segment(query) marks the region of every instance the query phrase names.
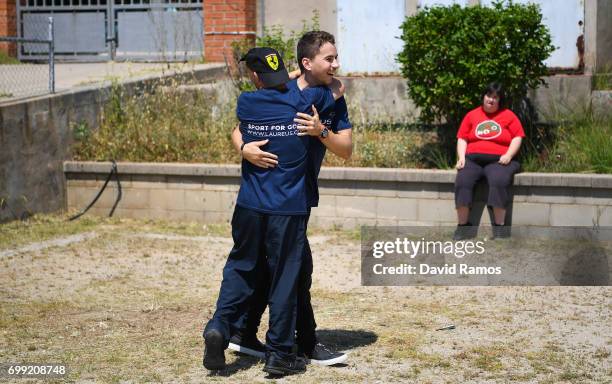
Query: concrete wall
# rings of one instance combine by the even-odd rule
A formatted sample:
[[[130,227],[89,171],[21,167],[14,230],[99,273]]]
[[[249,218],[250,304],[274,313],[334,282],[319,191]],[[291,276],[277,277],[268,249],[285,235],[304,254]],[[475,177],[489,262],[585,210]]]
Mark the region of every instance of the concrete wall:
[[[350,118],[352,122],[369,123],[379,122],[410,123],[415,122],[419,114],[419,110],[408,96],[406,82],[401,76],[387,76],[383,77],[341,77],[346,86],[346,99],[349,106]],[[543,121],[557,120],[558,114],[574,111],[584,111],[591,102],[591,76],[583,75],[558,75],[544,78],[548,87],[541,87],[534,91],[530,92],[529,97],[533,102]],[[196,92],[204,92],[215,95],[220,103],[227,103],[231,101],[233,96],[233,87],[228,80],[209,85],[184,87],[189,91]],[[597,101],[600,106],[598,111],[605,109],[605,97],[598,94]]]
[[[338,226],[349,229],[361,225],[454,225],[456,221],[453,188],[455,171],[443,171],[396,169],[323,168],[320,177],[321,204],[313,212],[311,221],[314,225],[323,227]],[[118,167],[124,195],[115,213],[118,217],[184,220],[212,223],[226,222],[230,220],[240,182],[240,169],[238,165],[120,163]],[[524,173],[516,175],[511,220],[513,225],[546,226],[612,226],[612,175],[552,174]],[[67,208],[73,210],[84,208],[96,194],[111,167],[109,163],[65,162],[64,169],[67,185]],[[112,182],[90,213],[97,215],[108,215],[116,196],[116,185]],[[481,186],[476,195],[478,203],[471,222],[490,223],[490,219],[483,209],[484,190]]]
[[[0,222],[14,217],[11,208],[18,217],[25,212],[52,212],[63,208],[65,200],[65,188],[62,162],[71,158],[72,128],[74,124],[84,122],[92,129],[98,128],[102,107],[108,98],[110,89],[110,84],[99,86],[21,101],[0,104],[0,200],[6,200],[9,207],[4,209],[0,208]],[[156,76],[147,79],[124,83],[127,95],[139,92],[160,81]],[[225,75],[225,66],[215,67],[196,72],[192,75],[202,82]]]
[[[337,36],[337,17],[336,0],[330,0],[293,1],[281,0],[257,0],[257,5],[258,19],[257,21],[258,33],[262,34],[264,26],[269,27],[275,25],[282,25],[286,32],[294,31],[301,32],[303,25],[303,20],[306,20],[309,25],[315,10],[319,11],[319,18],[320,28]]]
[[[608,0],[597,0],[597,26],[596,35],[597,41],[595,65],[595,71],[602,71],[607,70],[608,72],[612,71],[612,1]]]
[[[585,54],[584,58],[585,64],[585,71],[588,73],[598,72],[606,69],[610,71],[612,64],[612,1],[608,0],[585,0]]]
[[[346,97],[350,110],[350,117],[352,121],[369,122],[381,121],[386,122],[415,122],[419,114],[419,110],[408,96],[406,82],[402,77],[349,77],[341,78],[346,86]],[[597,112],[612,113],[612,111],[607,110],[606,94],[592,94],[592,78],[588,75],[557,75],[544,78],[546,85],[529,92],[528,96],[533,103],[541,121],[557,121],[560,115],[568,113],[586,111],[592,103],[597,104]]]

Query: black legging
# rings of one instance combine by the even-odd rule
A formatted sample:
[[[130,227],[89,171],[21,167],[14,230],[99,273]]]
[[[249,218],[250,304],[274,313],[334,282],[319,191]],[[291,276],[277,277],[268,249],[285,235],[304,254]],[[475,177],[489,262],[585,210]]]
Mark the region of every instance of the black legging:
[[[455,203],[456,207],[471,206],[473,198],[473,191],[476,184],[483,176],[486,178],[489,188],[489,192],[487,201],[487,205],[498,208],[505,208],[509,202],[509,187],[511,186],[514,174],[519,171],[520,165],[518,161],[513,160],[507,165],[498,164],[499,155],[481,154],[468,154],[466,157],[465,166],[458,171],[455,183]]]

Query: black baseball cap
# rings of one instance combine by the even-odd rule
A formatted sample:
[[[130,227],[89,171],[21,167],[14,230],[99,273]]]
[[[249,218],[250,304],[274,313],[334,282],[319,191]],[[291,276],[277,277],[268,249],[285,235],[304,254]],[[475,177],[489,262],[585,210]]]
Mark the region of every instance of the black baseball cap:
[[[250,49],[239,61],[245,61],[248,68],[257,73],[265,88],[269,88],[284,84],[289,81],[289,76],[280,54],[275,49],[267,47],[258,47]]]

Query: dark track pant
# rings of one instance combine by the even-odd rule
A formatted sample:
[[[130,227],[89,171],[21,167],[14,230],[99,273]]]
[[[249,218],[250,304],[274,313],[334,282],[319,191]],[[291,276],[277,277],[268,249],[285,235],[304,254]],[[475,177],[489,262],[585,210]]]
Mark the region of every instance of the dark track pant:
[[[495,155],[475,154],[470,154],[466,156],[466,162],[464,167],[458,171],[455,183],[455,203],[456,207],[467,206],[471,206],[473,199],[473,193],[475,185],[481,178],[485,177],[487,181],[489,189],[487,205],[499,208],[504,208],[508,205],[510,198],[509,190],[513,180],[513,175],[520,170],[520,165],[517,161],[513,160],[507,165],[503,165],[498,163],[500,156]]]
[[[297,314],[297,322],[296,326],[297,334],[297,343],[301,349],[308,352],[312,350],[317,343],[316,336],[316,324],[313,309],[311,303],[310,289],[312,284],[313,260],[308,240],[305,236],[304,252],[298,285]],[[246,334],[255,334],[257,330],[266,307],[266,299],[268,287],[264,284],[257,287],[253,296],[250,301],[249,310],[246,316],[246,324],[242,332]]]
[[[227,345],[232,332],[244,327],[243,318],[256,287],[269,285],[269,293],[266,299],[270,313],[269,329],[265,340],[270,353],[283,357],[291,356],[294,343],[298,282],[303,259],[306,228],[306,216],[288,216],[263,214],[237,206],[232,221],[232,236],[235,244],[230,253],[223,271],[223,278],[215,313],[206,326],[204,333],[211,328],[221,331]]]

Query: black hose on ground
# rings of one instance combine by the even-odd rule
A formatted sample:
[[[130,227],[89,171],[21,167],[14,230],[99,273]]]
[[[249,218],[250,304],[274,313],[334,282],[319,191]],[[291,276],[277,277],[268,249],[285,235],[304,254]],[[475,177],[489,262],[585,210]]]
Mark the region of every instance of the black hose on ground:
[[[106,179],[103,185],[100,190],[91,202],[80,212],[73,216],[68,219],[68,221],[72,221],[80,217],[88,211],[97,201],[102,194],[114,174],[118,189],[117,196],[114,204],[109,214],[109,217],[112,217],[117,206],[121,199],[122,195],[122,189],[118,174],[117,165],[115,160],[111,160],[112,164],[111,170]]]

